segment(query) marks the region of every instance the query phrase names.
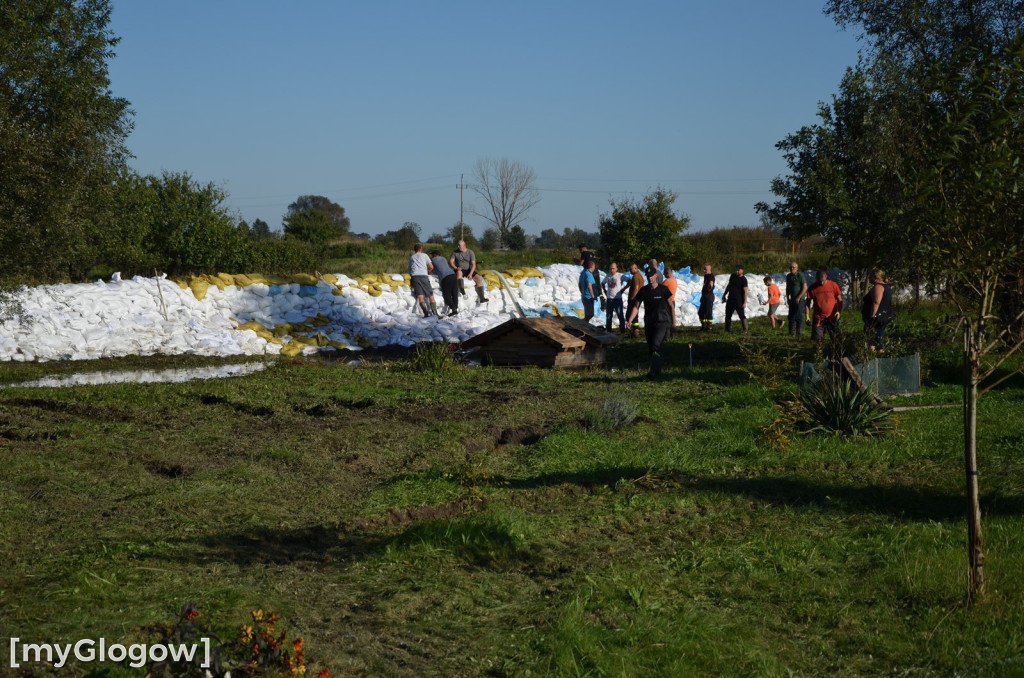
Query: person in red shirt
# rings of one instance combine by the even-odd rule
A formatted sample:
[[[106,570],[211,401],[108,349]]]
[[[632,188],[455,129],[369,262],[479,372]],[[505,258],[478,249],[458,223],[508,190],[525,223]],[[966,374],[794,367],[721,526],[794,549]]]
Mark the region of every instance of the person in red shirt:
[[[812,338],[820,348],[823,342],[825,332],[829,332],[830,338],[834,339],[838,333],[838,321],[842,305],[841,290],[835,282],[828,279],[826,270],[822,269],[817,272],[816,282],[809,287],[807,293],[813,307]]]
[[[777,326],[777,319],[776,312],[780,302],[780,289],[769,276],[765,276],[763,280],[767,287],[768,299],[762,303],[768,305],[768,317],[774,330]]]

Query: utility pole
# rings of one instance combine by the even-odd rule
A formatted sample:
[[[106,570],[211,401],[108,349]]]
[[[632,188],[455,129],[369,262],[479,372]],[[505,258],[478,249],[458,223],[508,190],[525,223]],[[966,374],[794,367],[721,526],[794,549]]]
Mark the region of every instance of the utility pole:
[[[460,184],[456,187],[460,189],[460,239],[464,240],[464,222],[463,217],[464,205],[463,194],[465,186],[463,179],[464,179],[464,174],[460,174]]]

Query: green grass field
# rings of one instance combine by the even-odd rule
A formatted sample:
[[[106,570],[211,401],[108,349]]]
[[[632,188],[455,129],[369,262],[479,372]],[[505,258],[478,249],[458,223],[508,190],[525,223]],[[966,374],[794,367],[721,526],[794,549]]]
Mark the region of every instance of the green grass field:
[[[72,642],[83,637],[128,642],[146,625],[172,622],[183,605],[193,600],[224,638],[233,636],[255,608],[277,612],[290,637],[304,637],[307,664],[337,676],[707,675],[744,676],[1021,676],[1024,668],[1024,383],[1013,379],[981,399],[979,445],[987,590],[982,602],[966,607],[966,533],[960,409],[926,409],[899,413],[897,435],[856,440],[795,434],[788,449],[772,448],[761,432],[775,417],[778,393],[749,378],[737,337],[681,331],[667,348],[665,378],[647,382],[645,345],[631,341],[614,350],[609,368],[574,372],[463,367],[427,372],[400,354],[371,357],[360,366],[284,360],[256,376],[186,384],[112,385],[48,390],[12,387],[0,390],[0,630],[25,642]],[[938,347],[925,354],[925,391],[900,403],[958,403],[960,392],[949,351]],[[812,352],[757,320],[747,341],[778,356]],[[145,670],[80,663],[60,671],[34,666],[9,675],[145,675]],[[71,365],[0,365],[3,383],[66,370]],[[92,363],[74,368],[181,365],[205,362],[178,358]],[[615,427],[620,412],[636,413],[633,422]]]

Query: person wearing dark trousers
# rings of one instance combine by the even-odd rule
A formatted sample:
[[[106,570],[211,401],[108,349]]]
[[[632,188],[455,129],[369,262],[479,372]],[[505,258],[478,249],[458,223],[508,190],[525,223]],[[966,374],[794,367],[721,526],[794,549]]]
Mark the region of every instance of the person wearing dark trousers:
[[[626,322],[631,323],[638,314],[640,305],[644,306],[644,318],[645,334],[651,361],[647,376],[650,380],[660,376],[662,367],[661,346],[668,337],[672,328],[672,310],[670,304],[671,293],[668,288],[661,284],[656,275],[651,275],[648,285],[644,287],[638,292],[635,303]]]
[[[744,274],[743,265],[737,265],[735,271],[729,278],[723,298],[725,302],[725,331],[730,333],[732,313],[737,313],[745,333],[749,329],[745,315],[745,309],[747,298],[748,282]]]
[[[806,298],[808,287],[803,275],[799,271],[798,263],[794,261],[790,263],[790,270],[786,277],[786,294],[788,309],[788,325],[789,335],[801,338],[803,329]]]
[[[872,270],[870,277],[871,287],[863,298],[862,305],[862,318],[864,322],[864,332],[871,351],[884,352],[883,346],[886,327],[895,318],[891,298],[891,289],[882,270],[877,268]]]
[[[706,263],[703,268],[704,272],[704,280],[701,292],[700,303],[698,314],[701,324],[701,332],[711,332],[713,325],[713,317],[714,291],[716,283],[715,278],[712,272],[712,267],[710,263]]]
[[[591,252],[586,244],[582,243],[579,245],[580,255],[580,265],[586,271],[592,261],[594,265],[593,273],[595,289],[597,293],[597,297],[602,303],[601,309],[605,311],[604,294],[602,285],[602,281],[597,264],[597,256],[592,250]]]
[[[609,266],[609,274],[604,277],[602,284],[607,297],[606,314],[606,330],[611,331],[613,327],[613,321],[616,314],[618,318],[620,331],[624,331],[626,327],[623,305],[623,294],[626,288],[622,274],[618,272],[617,262],[611,262]]]
[[[627,317],[633,317],[637,302],[637,295],[644,286],[645,282],[637,263],[633,262],[630,266],[631,279],[629,283],[628,294]],[[634,322],[631,324],[627,321],[627,328],[635,338],[639,338],[639,322]]]
[[[431,260],[433,267],[433,273],[438,277],[444,303],[447,307],[449,316],[458,313],[459,296],[458,289],[458,280],[456,274],[449,265],[448,261],[444,258],[438,250],[431,251]]]
[[[579,279],[579,283],[584,311],[584,320],[589,323],[595,314],[595,301],[597,297],[595,278],[596,262],[592,260],[588,262],[587,267],[582,271]]]

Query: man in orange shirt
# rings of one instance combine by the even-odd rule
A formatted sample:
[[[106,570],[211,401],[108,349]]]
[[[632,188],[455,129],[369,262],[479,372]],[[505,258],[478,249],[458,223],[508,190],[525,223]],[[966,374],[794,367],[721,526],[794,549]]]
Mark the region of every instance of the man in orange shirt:
[[[828,280],[826,271],[822,269],[817,272],[816,282],[810,286],[807,293],[813,307],[812,339],[816,341],[819,349],[823,342],[824,334],[827,330],[831,338],[835,338],[838,333],[838,322],[842,306],[841,291],[838,285],[834,281]]]
[[[768,317],[774,330],[777,326],[777,319],[776,312],[780,302],[780,289],[769,276],[765,276],[763,280],[767,287],[768,297],[767,301],[761,303],[768,305]]]

